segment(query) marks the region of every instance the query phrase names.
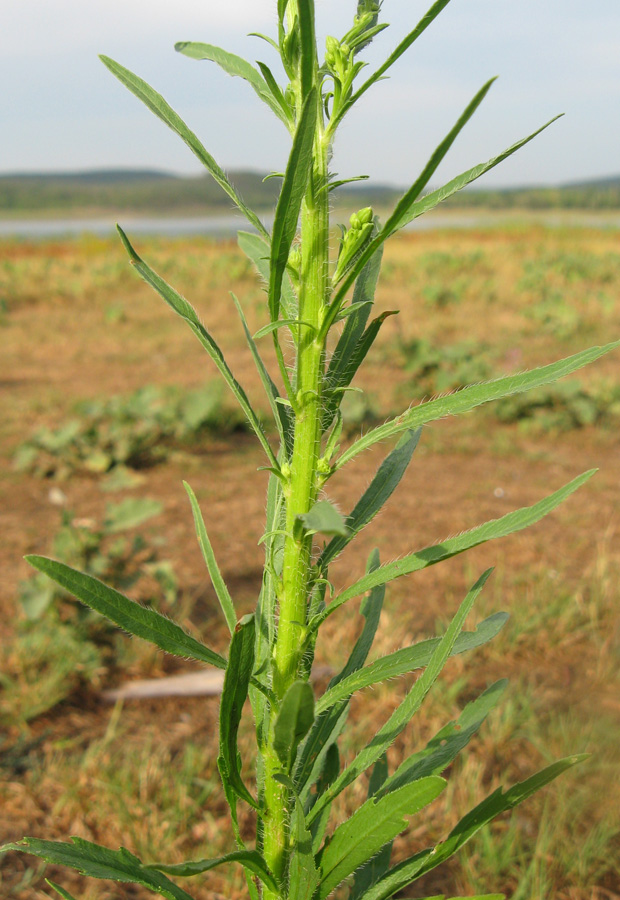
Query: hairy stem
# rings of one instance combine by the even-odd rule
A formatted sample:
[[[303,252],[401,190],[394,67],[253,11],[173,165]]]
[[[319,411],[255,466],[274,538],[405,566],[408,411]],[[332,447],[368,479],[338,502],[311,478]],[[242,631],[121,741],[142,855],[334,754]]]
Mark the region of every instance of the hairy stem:
[[[318,488],[317,469],[321,443],[321,397],[325,352],[324,341],[318,338],[328,296],[329,213],[327,183],[327,144],[324,137],[322,112],[320,108],[315,139],[313,171],[303,203],[301,217],[301,263],[299,299],[299,318],[312,327],[299,328],[297,341],[295,433],[288,483],[285,489],[286,505],[286,532],[281,583],[279,589],[279,616],[273,663],[273,687],[276,703],[280,702],[288,689],[298,676],[302,656],[310,583],[312,536],[301,527],[299,516],[308,512],[316,500]],[[265,807],[264,856],[274,875],[279,879],[285,874],[289,846],[288,831],[290,800],[287,789],[274,778],[281,767],[270,740],[265,755]]]

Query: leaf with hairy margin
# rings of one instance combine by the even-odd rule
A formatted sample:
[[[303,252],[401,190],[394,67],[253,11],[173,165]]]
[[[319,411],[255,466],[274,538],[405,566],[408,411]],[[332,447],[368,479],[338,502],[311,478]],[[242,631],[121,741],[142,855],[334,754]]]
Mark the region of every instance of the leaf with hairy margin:
[[[444,842],[420,852],[396,866],[366,892],[360,900],[385,900],[439,865],[456,853],[471,837],[500,814],[515,807],[571,767],[587,758],[587,753],[562,759],[541,770],[533,776],[505,791],[500,787],[463,817]]]
[[[232,77],[240,77],[250,85],[258,96],[288,128],[289,120],[282,107],[277,101],[265,78],[255,69],[253,65],[243,58],[216,46],[200,42],[176,42],[175,50],[192,59],[213,61]]]
[[[142,79],[123,66],[106,56],[100,55],[100,59],[113,75],[139,99],[159,118],[181,138],[255,228],[268,239],[268,233],[257,215],[246,206],[221,168],[208,152],[194,133],[188,127],[162,96]]]
[[[384,505],[397,487],[403,477],[419,441],[421,429],[405,433],[396,447],[381,464],[371,483],[345,521],[348,532],[343,536],[335,536],[327,545],[320,555],[316,565],[319,569],[325,571],[327,566],[338,556],[347,545],[374,517]]]
[[[386,844],[407,827],[407,821],[403,816],[414,815],[435,799],[446,786],[445,780],[436,776],[431,776],[404,787],[378,800],[370,798],[346,821],[335,830],[329,841],[322,850],[317,859],[321,872],[321,879],[318,890],[318,900],[323,900],[346,878],[376,854]]]
[[[254,665],[255,651],[255,621],[253,615],[246,615],[238,623],[233,633],[230,645],[228,662],[221,696],[219,724],[220,728],[218,766],[223,782],[231,788],[241,798],[254,808],[258,808],[257,801],[253,798],[242,779],[237,744],[238,731]]]
[[[593,469],[579,476],[552,494],[530,507],[525,507],[507,514],[500,518],[489,521],[456,537],[447,539],[440,543],[416,552],[396,561],[385,564],[373,572],[366,575],[335,598],[324,611],[308,624],[313,628],[318,628],[321,623],[347,601],[380,584],[385,584],[397,578],[423,569],[488,541],[507,536],[535,524],[551,512],[594,475],[597,470]]]
[[[132,264],[146,283],[150,285],[179,316],[184,319],[209,355],[241,407],[272,465],[277,468],[278,463],[265,434],[260,419],[252,407],[246,393],[233,375],[218,345],[200,321],[196,312],[189,302],[150,268],[138,255],[123,230],[117,224],[117,229]]]
[[[48,576],[86,605],[107,618],[123,630],[152,643],[172,655],[194,659],[224,669],[228,666],[226,659],[189,635],[178,625],[158,612],[142,606],[92,576],[80,572],[63,563],[40,556],[28,555],[25,560],[39,571]]]
[[[163,896],[168,900],[194,900],[190,895],[171,881],[164,875],[145,866],[140,859],[126,849],[112,850],[77,837],[72,837],[70,842],[53,842],[27,837],[20,842],[0,847],[0,853],[15,851],[32,854],[50,863],[67,866],[86,876],[101,879],[109,879],[117,882],[139,884]]]
[[[265,885],[272,891],[277,893],[278,886],[262,855],[256,850],[243,849],[231,852],[216,858],[185,862],[171,865],[156,863],[149,864],[147,868],[153,869],[159,872],[178,877],[190,877],[203,873],[221,865],[233,862],[237,862],[254,875],[258,876]]]
[[[434,651],[426,668],[385,724],[365,747],[344,770],[336,781],[317,802],[309,817],[309,824],[325,805],[332,802],[343,790],[379,759],[392,744],[421,706],[425,698],[441,672],[453,649],[456,640],[462,629],[467,616],[492,571],[488,569],[477,581],[468,593]]]
[[[343,699],[350,697],[354,692],[384,681],[407,674],[428,665],[436,648],[440,644],[441,638],[432,638],[393,652],[352,673],[338,683],[328,687],[327,691],[318,699],[316,707],[317,715],[321,714]],[[509,617],[507,613],[498,612],[489,617],[479,624],[473,632],[463,632],[458,636],[451,653],[451,657],[480,647],[492,640],[504,626]]]

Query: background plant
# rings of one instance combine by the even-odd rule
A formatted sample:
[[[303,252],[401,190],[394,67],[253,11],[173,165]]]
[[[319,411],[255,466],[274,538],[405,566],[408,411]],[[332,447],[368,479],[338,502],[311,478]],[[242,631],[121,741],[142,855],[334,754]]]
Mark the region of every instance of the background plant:
[[[395,578],[418,571],[493,538],[505,536],[538,521],[590,478],[589,471],[539,502],[383,566],[373,553],[366,574],[339,594],[330,590],[328,566],[391,496],[414,453],[422,426],[450,414],[465,412],[487,402],[547,384],[597,358],[617,344],[590,350],[530,372],[470,387],[410,409],[341,449],[340,402],[381,328],[385,314],[369,322],[384,240],[510,155],[538,132],[424,197],[423,192],[452,143],[487,94],[490,82],[481,89],[382,227],[369,209],[360,210],[343,230],[336,265],[329,265],[329,191],[340,184],[329,177],[328,160],[336,129],[350,109],[424,31],[449,1],[439,0],[376,72],[359,85],[363,65],[356,56],[381,30],[378,2],[360,0],[353,26],[341,41],[328,37],[324,64],[319,62],[315,45],[313,4],[307,0],[279,0],[277,47],[289,84],[282,90],[265,64],[256,69],[241,59],[204,43],[177,45],[186,55],[216,61],[232,74],[243,76],[292,133],[292,144],[271,234],[244,203],[215,161],[159,94],[122,66],[103,58],[113,73],[183,138],[259,233],[240,235],[240,243],[266,281],[270,322],[252,337],[239,304],[234,300],[269,399],[282,443],[275,453],[247,396],[190,304],[141,259],[121,230],[121,237],[138,272],[189,325],[234,393],[264,451],[270,473],[264,581],[256,612],[239,620],[216,563],[196,499],[188,486],[199,539],[232,636],[227,660],[154,611],[145,609],[90,576],[43,557],[30,557],[31,564],[120,625],[174,654],[188,656],[226,670],[221,704],[219,768],[238,848],[226,856],[174,866],[163,862],[145,864],[127,850],[112,851],[75,837],[71,844],[28,839],[3,849],[25,850],[91,875],[138,883],[168,898],[190,896],[167,876],[195,876],[225,862],[239,862],[247,871],[250,896],[324,898],[352,876],[352,896],[373,900],[388,897],[435,868],[497,814],[516,805],[581,758],[564,759],[506,790],[498,789],[459,821],[447,838],[390,868],[392,840],[405,828],[405,819],[428,805],[446,786],[440,775],[496,705],[506,684],[497,681],[463,709],[457,723],[450,723],[422,750],[389,774],[384,754],[421,706],[448,657],[493,638],[506,618],[498,612],[472,632],[461,631],[466,617],[489,576],[489,570],[477,579],[443,637],[402,649],[365,666],[381,610],[385,585]],[[350,763],[341,767],[338,745],[352,695],[363,687],[424,667],[424,671],[392,715]],[[345,667],[316,701],[308,679],[320,626],[344,604],[362,595],[363,630]],[[328,480],[363,451],[394,436],[401,438],[346,518],[323,496]],[[252,701],[258,750],[255,792],[241,770],[236,742],[245,698]],[[333,800],[369,769],[369,799],[325,839]],[[248,849],[238,823],[239,800],[257,811],[256,846]],[[281,382],[278,390],[258,352],[256,341],[271,334]],[[331,330],[344,321],[329,362],[326,354]],[[292,361],[286,353],[291,339],[295,350]],[[316,547],[317,533],[330,539]],[[67,889],[53,886],[67,900]]]
[[[4,648],[2,663],[0,711],[5,722],[25,723],[51,709],[83,685],[101,683],[110,671],[127,668],[135,660],[135,645],[110,622],[76,600],[73,595],[39,572],[19,584],[18,602],[24,615],[15,638]],[[137,590],[143,598],[162,611],[173,608],[178,595],[178,583],[171,561],[161,557],[157,542],[134,530],[162,512],[161,504],[154,499],[129,497],[120,502],[108,504],[105,517],[101,523],[75,518],[69,510],[63,510],[61,526],[54,536],[50,550],[58,560],[91,576],[100,578],[115,588]]]
[[[42,477],[66,478],[76,471],[105,474],[119,465],[140,470],[161,462],[176,449],[203,449],[205,436],[211,433],[226,434],[245,429],[245,421],[238,411],[223,404],[219,385],[208,385],[202,388],[182,393],[173,389],[164,391],[151,384],[127,396],[118,396],[103,400],[84,401],[76,406],[76,417],[55,428],[41,428],[17,448],[14,459],[16,467]]]

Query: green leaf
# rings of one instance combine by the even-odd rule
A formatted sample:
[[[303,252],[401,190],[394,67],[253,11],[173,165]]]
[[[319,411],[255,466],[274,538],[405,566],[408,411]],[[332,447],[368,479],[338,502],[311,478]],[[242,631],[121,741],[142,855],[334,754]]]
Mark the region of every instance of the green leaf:
[[[469,411],[480,405],[509,396],[525,392],[555,381],[587,365],[620,346],[620,340],[598,347],[593,347],[569,357],[526,372],[507,376],[483,383],[469,386],[453,394],[435,399],[411,408],[396,418],[373,430],[358,440],[341,455],[334,468],[339,469],[356,456],[378,442],[389,438],[406,430],[416,428],[449,415],[458,415]]]
[[[184,319],[209,355],[226,383],[239,403],[262,446],[271,464],[278,468],[276,458],[270,446],[259,419],[252,407],[244,390],[234,377],[224,358],[221,349],[200,321],[196,312],[189,302],[159,276],[139,257],[121,227],[116,226],[123,244],[130,258],[131,263],[142,277],[180,317]]]
[[[342,731],[348,715],[348,694],[344,699],[317,716],[308,736],[302,745],[296,761],[294,776],[296,787],[305,802],[311,799],[309,792],[316,779],[327,780],[324,787],[331,783],[339,773],[339,766],[337,753],[335,763],[335,774],[327,764],[330,749]],[[343,669],[331,679],[328,691],[340,682],[364,666],[378,627],[385,594],[385,586],[380,586],[363,599],[360,605],[360,611],[365,620],[363,629]],[[374,550],[368,560],[367,571],[371,572],[378,567],[380,562],[378,550]],[[321,795],[323,791],[319,790],[317,796]]]
[[[388,870],[394,841],[390,841],[382,847],[378,854],[369,860],[356,871],[351,891],[350,900],[356,900],[375,882]],[[373,768],[369,779],[368,798],[379,796],[379,792],[388,775],[388,765],[386,753],[377,760]]]
[[[320,533],[328,535],[348,536],[349,533],[343,517],[333,504],[326,500],[321,500],[314,503],[309,512],[298,516],[305,530],[309,533]]]
[[[316,793],[307,795],[307,801],[308,810],[311,810],[318,797],[322,796],[339,775],[340,769],[340,754],[336,741],[341,729],[336,727],[332,742],[328,746],[323,758],[319,776],[316,781]],[[322,842],[329,819],[331,810],[331,802],[323,807],[319,816],[313,821],[310,829],[313,843],[313,852],[317,853]],[[347,710],[345,707],[345,715],[342,721],[346,721]]]
[[[107,505],[104,527],[109,534],[137,527],[162,512],[164,506],[161,502],[151,498],[133,498],[129,497],[119,503]]]
[[[385,724],[365,747],[344,770],[330,789],[317,801],[308,822],[321,811],[322,806],[333,801],[335,797],[381,757],[419,709],[452,652],[455,642],[463,627],[464,621],[492,571],[488,569],[478,580],[468,593],[445,633],[436,647],[426,668]]]
[[[449,558],[488,541],[507,536],[535,524],[548,514],[586,482],[597,471],[593,469],[579,476],[557,491],[530,507],[525,507],[510,513],[498,519],[491,520],[469,531],[385,565],[365,576],[333,600],[324,612],[310,624],[315,627],[348,600],[380,584],[385,584],[399,577],[410,574]]]
[[[184,481],[183,484],[191,504],[198,541],[214,588],[231,634],[234,632],[237,622],[237,618],[232,600],[222,576],[210,542],[202,514],[196,496],[188,483]]]
[[[255,650],[255,621],[253,615],[246,615],[238,623],[232,635],[220,706],[220,751],[218,759],[218,766],[225,786],[229,786],[238,796],[256,809],[258,805],[243,782],[240,771],[240,761],[237,746],[237,737],[244,704],[248,696],[249,686],[254,666]]]
[[[314,697],[312,689],[308,682],[297,680],[289,687],[282,701],[274,727],[273,747],[287,773],[291,768],[296,755],[298,746],[310,729],[314,720]]]
[[[387,220],[384,227],[362,252],[341,284],[331,307],[338,310],[348,290],[362,268],[377,249],[381,245],[397,231],[413,220],[412,211],[418,198],[447,154],[457,137],[476,111],[486,96],[495,78],[487,82],[473,98],[448,134],[437,147],[419,176],[413,184],[404,194]],[[515,145],[513,152],[519,148]]]
[[[339,122],[345,114],[370,87],[382,78],[385,73],[407,50],[441,12],[451,0],[437,0],[427,12],[414,29],[400,43],[388,58],[373,74],[351,97],[347,103],[343,105],[342,112],[338,119]]]
[[[587,754],[563,759],[543,769],[530,778],[515,785],[506,792],[500,787],[473,809],[458,823],[446,840],[432,848],[428,848],[401,863],[390,871],[363,895],[363,900],[385,900],[446,860],[456,853],[474,834],[500,814],[513,808],[572,766],[587,758]]]
[[[245,849],[231,852],[219,857],[194,861],[173,865],[169,865],[157,863],[149,864],[148,868],[170,875],[178,877],[189,877],[200,874],[226,863],[237,862],[258,877],[271,890],[277,893],[278,889],[277,884],[263,857],[258,851]]]
[[[237,235],[238,243],[240,248],[252,262],[266,285],[270,283],[270,246],[260,235],[239,231]],[[297,320],[297,302],[286,271],[283,276],[281,301],[286,316],[292,320]]]
[[[375,661],[371,664],[354,672],[335,685],[329,687],[317,702],[317,716],[341,700],[351,696],[356,691],[392,678],[398,677],[428,665],[441,639],[433,638],[396,651]],[[486,644],[497,635],[508,619],[507,613],[496,613],[480,623],[474,631],[461,633],[455,642],[451,655],[458,655]]]
[[[227,663],[225,659],[189,635],[179,626],[154,610],[143,607],[95,578],[80,572],[62,563],[40,556],[31,555],[25,557],[26,561],[39,571],[47,575],[89,607],[109,619],[125,631],[151,642],[170,654],[207,663],[226,670]]]
[[[329,364],[325,379],[327,391],[335,391],[350,384],[360,364],[357,360],[360,355],[358,348],[369,318],[380,271],[383,253],[383,244],[375,252],[362,269],[356,280],[351,305],[352,312],[348,317]],[[327,399],[327,407],[323,417],[323,430],[325,431],[331,422],[340,401],[338,394],[334,393],[331,399]],[[375,229],[378,229],[378,219],[375,217]]]
[[[299,30],[301,50],[300,75],[302,95],[304,99],[308,97],[314,85],[315,62],[316,58],[315,17],[314,0],[298,0],[297,4],[299,17]]]
[[[254,339],[257,340],[283,327],[296,327],[303,326],[312,329],[313,327],[310,323],[297,319],[280,319],[277,321],[271,322],[258,330],[254,335]]]
[[[317,117],[316,88],[313,88],[304,103],[294,138],[276,209],[271,244],[268,298],[271,321],[276,321],[279,317],[280,301],[282,290],[282,283],[288,261],[290,249],[296,234],[302,200],[306,190],[313,163],[313,146]]]
[[[256,61],[259,67],[271,95],[274,111],[280,110],[276,112],[289,129],[292,124],[292,112],[281,89],[277,83],[269,67],[261,61]]]
[[[289,122],[281,106],[275,99],[266,81],[247,60],[213,45],[199,42],[177,42],[175,46],[175,50],[192,59],[213,61],[223,69],[228,75],[241,77],[250,84],[259,98],[268,105],[275,114],[279,118],[288,126]]]
[[[289,411],[285,405],[279,402],[280,396],[279,392],[264,363],[249,329],[243,310],[236,296],[231,294],[241,321],[247,343],[253,358],[271,408],[282,445],[284,445],[287,455],[291,456],[294,431]]]
[[[219,165],[207,151],[197,137],[169,105],[162,96],[139,77],[107,56],[101,55],[100,59],[116,78],[120,81],[159,118],[181,138],[255,228],[267,238],[268,233],[257,215],[245,205]]]
[[[346,527],[349,531],[343,536],[335,536],[323,550],[317,562],[317,567],[324,571],[334,558],[339,555],[353,537],[359,533],[374,517],[388,500],[402,479],[419,441],[421,429],[405,433],[397,446],[383,461],[371,483],[360,499],[351,513],[346,519]]]
[[[319,873],[316,868],[313,850],[312,837],[306,825],[303,809],[298,797],[295,797],[295,808],[293,813],[291,826],[292,846],[289,865],[289,879],[288,900],[311,900],[319,882]]]
[[[434,208],[442,202],[474,181],[515,153],[545,130],[562,116],[560,115],[553,118],[527,137],[519,141],[497,156],[468,170],[438,189],[428,194],[412,206],[402,227]]]
[[[505,678],[494,683],[475,700],[466,705],[457,721],[448,723],[428,743],[424,749],[406,759],[389,778],[384,781],[379,792],[382,795],[425,776],[441,774],[451,763],[479,729],[488,715],[501,699],[508,684]]]
[[[364,803],[351,818],[336,829],[329,842],[322,851],[318,860],[322,875],[318,893],[319,900],[324,900],[342,881],[373,856],[386,844],[407,827],[407,822],[403,816],[417,813],[440,794],[446,783],[442,778],[430,776],[378,800],[372,798]]]
[[[126,849],[112,850],[73,836],[70,842],[53,842],[27,837],[19,843],[0,846],[0,853],[12,850],[32,854],[50,863],[67,866],[86,876],[101,879],[109,879],[117,882],[139,884],[170,900],[193,900],[189,895],[165,876],[146,867],[136,856]]]
[[[340,405],[343,388],[349,385],[373,344],[384,322],[389,317],[398,313],[394,311],[386,311],[372,321],[355,346],[349,358],[345,370],[341,372],[338,385],[334,389],[330,386],[326,391],[328,399],[323,417],[323,423],[330,423],[336,410]]]
[[[76,900],[68,891],[47,878],[46,883],[54,890],[65,900]]]

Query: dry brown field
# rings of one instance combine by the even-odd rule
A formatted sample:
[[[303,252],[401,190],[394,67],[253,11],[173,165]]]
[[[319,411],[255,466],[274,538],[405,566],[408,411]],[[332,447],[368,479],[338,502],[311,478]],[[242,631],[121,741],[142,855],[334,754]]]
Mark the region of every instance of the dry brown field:
[[[133,532],[174,567],[176,599],[161,599],[154,578],[142,578],[131,596],[163,607],[223,651],[227,634],[196,543],[183,478],[196,490],[221,568],[240,612],[252,609],[260,585],[266,480],[259,448],[243,429],[211,430],[193,443],[164,438],[165,451],[117,480],[94,466],[42,473],[15,467],[15,451],[40,428],[56,429],[76,417],[76,403],[129,394],[150,385],[195,390],[213,382],[217,374],[190,332],[132,272],[117,242],[86,237],[69,241],[0,243],[0,482],[2,635],[0,641],[0,844],[28,834],[58,840],[74,834],[114,847],[124,844],[145,860],[213,857],[233,847],[217,777],[217,698],[197,697],[106,703],[102,692],[122,681],[184,672],[192,666],[108,635],[105,654],[71,663],[71,645],[62,645],[72,608],[61,605],[28,625],[17,599],[29,574],[25,553],[49,553],[64,510],[76,527],[91,530],[105,520],[107,504],[131,497],[156,499],[163,510]],[[497,786],[520,780],[555,758],[585,750],[592,758],[466,845],[458,861],[431,874],[412,896],[502,891],[515,900],[608,900],[620,897],[620,512],[620,354],[616,351],[530,405],[488,408],[426,428],[407,475],[382,515],[358,537],[332,571],[337,588],[359,576],[374,546],[389,560],[538,500],[587,469],[600,469],[590,482],[535,528],[470,552],[389,586],[375,654],[439,633],[481,570],[496,567],[476,613],[478,621],[496,610],[510,611],[511,619],[499,638],[479,651],[451,660],[421,713],[392,749],[391,764],[417,747],[491,682],[506,675],[511,681],[504,701],[449,773],[449,787],[429,815],[395,843],[395,860],[442,836],[463,812]],[[620,234],[615,230],[512,225],[487,229],[441,230],[404,235],[387,246],[377,311],[400,310],[387,320],[348,406],[350,436],[425,397],[473,381],[541,364],[620,337]],[[254,328],[264,323],[265,294],[234,243],[193,239],[136,241],[143,256],[196,306],[242,385],[268,415],[228,290],[238,295]],[[140,900],[148,894],[137,886],[90,881],[14,852],[0,861],[0,894],[7,900],[41,900],[52,895],[44,876],[55,879],[82,900]],[[410,684],[405,678],[355,698],[345,756],[377,729]],[[365,454],[329,485],[329,495],[348,513],[388,448]],[[317,655],[323,671],[338,670],[361,619],[350,609],[334,616]],[[188,887],[198,900],[243,897],[243,879],[231,870],[217,870]],[[338,813],[361,801],[365,785],[348,790]],[[62,664],[63,672],[58,701],[45,701]],[[230,415],[231,404],[222,395],[222,422]],[[249,720],[244,742],[252,753]]]

